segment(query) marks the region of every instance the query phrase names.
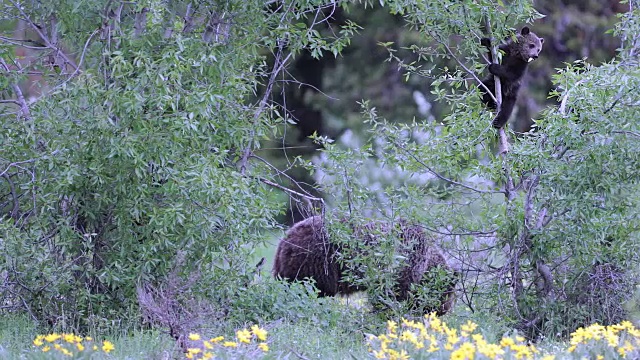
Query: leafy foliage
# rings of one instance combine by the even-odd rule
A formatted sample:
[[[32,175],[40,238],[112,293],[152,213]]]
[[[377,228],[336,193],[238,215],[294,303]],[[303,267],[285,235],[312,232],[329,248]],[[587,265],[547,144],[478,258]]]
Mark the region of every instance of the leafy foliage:
[[[64,327],[82,327],[116,317],[137,321],[136,284],[161,284],[171,269],[180,275],[199,274],[200,286],[194,286],[193,293],[221,304],[227,303],[253,276],[252,252],[262,242],[264,230],[274,226],[273,217],[282,211],[273,189],[263,182],[272,176],[272,170],[251,157],[264,140],[276,137],[281,121],[268,102],[273,81],[291,55],[305,48],[320,56],[322,51],[337,52],[348,43],[349,28],[335,38],[323,38],[310,26],[295,21],[318,12],[314,3],[302,1],[287,8],[265,7],[263,1],[199,2],[175,2],[166,8],[164,2],[115,3],[89,2],[80,7],[65,1],[53,1],[44,6],[18,6],[14,1],[3,5],[6,16],[38,32],[37,42],[53,61],[23,63],[5,43],[2,54],[8,72],[6,96],[16,95],[18,111],[8,112],[0,135],[5,149],[0,168],[3,179],[0,190],[3,197],[0,250],[7,255],[0,265],[10,282],[0,289],[10,305],[24,306],[35,319]],[[30,70],[40,75],[41,92],[28,101],[14,84]],[[273,68],[268,66],[264,54],[269,51],[279,54]],[[182,268],[173,269],[179,256]]]

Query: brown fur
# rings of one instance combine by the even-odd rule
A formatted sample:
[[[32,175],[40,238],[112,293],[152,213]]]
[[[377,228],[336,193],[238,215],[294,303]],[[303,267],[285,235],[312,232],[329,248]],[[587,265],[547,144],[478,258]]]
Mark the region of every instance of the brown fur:
[[[495,85],[494,76],[499,76],[501,83],[501,91],[502,101],[500,110],[492,124],[496,128],[500,128],[508,122],[514,108],[521,82],[527,67],[530,60],[537,59],[544,43],[544,39],[539,37],[534,33],[530,31],[528,27],[524,27],[516,37],[515,41],[510,39],[504,44],[500,45],[499,48],[504,54],[501,64],[490,64],[488,68],[491,74],[481,82],[493,93],[495,93]],[[483,93],[482,101],[489,109],[496,109],[496,103],[486,91],[482,85],[480,89]],[[491,41],[487,38],[483,38],[480,43],[491,50]],[[489,52],[489,61],[492,62],[492,56]]]
[[[293,225],[279,243],[275,257],[273,271],[274,276],[292,281],[307,278],[314,279],[321,296],[333,296],[337,294],[347,295],[357,291],[366,290],[343,281],[346,268],[338,262],[340,248],[337,244],[330,241],[321,217],[315,216],[301,221]],[[401,220],[395,227],[390,224],[370,224],[355,229],[353,234],[360,244],[376,245],[376,236],[384,236],[398,230],[398,236],[403,242],[408,252],[405,256],[407,265],[399,270],[397,277],[396,299],[401,300],[407,300],[411,295],[411,286],[423,282],[423,275],[435,267],[440,267],[449,272],[454,273],[439,250],[434,245],[423,229],[418,226],[408,224]],[[444,314],[451,309],[454,301],[455,280],[442,295],[440,307],[433,309],[440,314]]]

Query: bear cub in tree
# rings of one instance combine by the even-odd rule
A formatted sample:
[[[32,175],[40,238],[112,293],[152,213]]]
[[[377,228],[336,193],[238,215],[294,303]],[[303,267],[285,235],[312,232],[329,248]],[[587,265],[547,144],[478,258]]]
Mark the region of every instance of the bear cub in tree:
[[[498,76],[501,82],[501,88],[502,102],[500,111],[492,122],[492,126],[498,129],[505,125],[508,121],[515,105],[518,91],[521,85],[521,80],[525,73],[528,63],[538,58],[540,52],[545,39],[539,37],[527,27],[524,27],[516,37],[515,41],[510,38],[503,44],[498,47],[504,53],[501,64],[495,64],[491,63],[488,68],[490,75],[485,78],[482,82],[492,93],[495,93],[495,87],[494,76]],[[480,85],[480,89],[483,94],[482,101],[489,109],[496,109],[496,103],[486,91],[484,87]],[[488,38],[482,38],[481,44],[489,49],[489,61],[494,62],[491,53],[491,40]]]
[[[276,278],[286,279],[290,281],[313,278],[321,296],[347,295],[366,289],[344,280],[347,271],[359,279],[362,275],[359,270],[350,268],[338,259],[342,256],[350,257],[350,252],[364,253],[371,252],[380,241],[381,237],[396,237],[401,241],[400,252],[406,259],[404,265],[394,270],[386,269],[381,271],[394,271],[395,285],[393,291],[396,300],[405,301],[410,299],[421,289],[431,289],[435,286],[442,289],[436,296],[438,304],[412,304],[413,308],[427,312],[436,311],[439,315],[450,311],[455,299],[455,290],[458,274],[447,262],[445,258],[425,231],[419,226],[410,224],[403,220],[395,222],[375,222],[353,228],[353,241],[349,242],[349,250],[345,245],[331,241],[321,216],[312,216],[293,225],[279,243],[274,259],[273,274]],[[434,270],[439,276],[436,280],[432,275]],[[438,281],[444,281],[440,286]]]

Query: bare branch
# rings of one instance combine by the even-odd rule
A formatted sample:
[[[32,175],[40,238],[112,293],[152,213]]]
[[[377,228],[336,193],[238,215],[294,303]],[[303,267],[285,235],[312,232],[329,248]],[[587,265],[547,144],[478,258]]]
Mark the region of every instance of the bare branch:
[[[0,40],[8,43],[29,49],[38,50],[46,49],[47,47],[43,44],[33,40],[27,39],[19,39],[11,38],[3,36],[0,35]],[[28,43],[34,44],[39,46],[30,46],[25,44]]]
[[[459,186],[468,190],[479,193],[494,194],[503,193],[502,191],[488,190],[478,189],[456,181],[448,178],[440,174],[434,170],[429,166],[417,157],[417,156],[401,145],[397,143],[394,144],[398,147],[403,150],[419,164],[424,167],[428,171],[438,178],[449,183],[453,185]]]
[[[13,202],[13,206],[11,211],[10,216],[12,219],[17,220],[18,216],[19,208],[19,203],[18,196],[16,192],[15,185],[8,174],[4,173],[3,173],[2,177],[8,182],[10,188],[10,192],[12,197]]]
[[[570,94],[573,89],[578,86],[585,82],[584,78],[575,84],[573,88],[567,90],[562,98],[559,109],[560,114],[564,116],[566,115],[566,105]]]
[[[72,66],[75,70],[79,69],[73,60],[66,55],[61,49],[57,47],[41,29],[41,27],[34,23],[30,18],[24,11],[22,7],[13,0],[9,0],[12,4],[20,13],[24,19],[43,41],[47,48],[54,50],[55,54],[63,58],[65,62]]]
[[[149,12],[149,8],[145,7],[143,8],[142,8],[140,12],[136,14],[135,18],[134,29],[134,38],[136,38],[141,36],[145,29],[147,14]]]
[[[258,177],[258,180],[268,185],[279,189],[291,194],[307,199],[311,201],[316,201],[320,202],[324,204],[324,200],[322,198],[314,197],[309,195],[303,194],[294,190],[289,189],[283,186],[266,179]]]
[[[466,72],[475,79],[478,84],[483,87],[483,88],[491,97],[498,105],[498,109],[500,103],[496,97],[496,96],[500,97],[500,92],[496,91],[497,95],[495,96],[487,87],[482,81],[482,80],[478,78],[474,71],[470,70],[453,52],[446,42],[441,40],[436,36],[431,36],[445,48],[450,57],[452,57],[463,69]],[[496,59],[495,53],[492,58]],[[498,84],[497,90],[501,89]],[[499,84],[499,79],[497,83]]]
[[[612,133],[621,134],[627,135],[635,137],[640,138],[640,133],[631,131],[613,130]]]
[[[193,14],[194,12],[192,3],[190,2],[187,6],[183,20],[184,20],[183,33],[188,33],[194,30],[194,19]]]
[[[19,165],[35,162],[39,159],[35,158],[34,159],[30,159],[22,161],[13,162],[8,165],[1,173],[0,171],[0,176],[4,176],[12,167],[18,167],[22,169],[23,168]],[[49,155],[53,155],[58,154],[59,150],[55,150]]]
[[[275,171],[279,175],[277,176],[282,176],[286,178],[286,179],[296,185],[299,190],[301,191],[306,195],[310,197],[314,197],[309,192],[300,185],[300,182],[297,181],[283,171],[277,168],[263,158],[252,153],[251,157],[259,160]]]
[[[267,106],[269,98],[272,92],[273,86],[276,81],[276,77],[284,67],[291,57],[291,52],[285,58],[281,60],[283,50],[285,43],[282,39],[279,43],[274,64],[274,66],[269,78],[265,92],[259,103],[259,105],[254,114],[253,123],[256,123],[264,111]],[[246,169],[246,165],[250,155],[253,144],[254,131],[252,129],[252,132],[249,143],[244,150],[240,165],[240,170],[241,174],[244,174]]]
[[[16,82],[12,82],[11,85],[15,93],[17,98],[17,102],[20,107],[22,115],[26,120],[31,120],[31,116],[30,112],[29,107],[19,86]],[[4,59],[0,57],[0,64],[6,73],[10,73],[10,69]]]
[[[624,92],[622,91],[622,87],[619,91],[616,97],[610,106],[604,110],[603,114],[606,114],[614,108],[617,103],[621,100],[623,96],[633,91],[636,91],[637,87],[633,87],[628,89],[626,90],[628,91]]]
[[[101,28],[97,28],[92,34],[91,33],[84,45],[78,65],[78,66],[72,74],[62,83],[65,84],[78,74],[79,71],[84,60],[89,44],[91,40],[96,34],[100,32]]]

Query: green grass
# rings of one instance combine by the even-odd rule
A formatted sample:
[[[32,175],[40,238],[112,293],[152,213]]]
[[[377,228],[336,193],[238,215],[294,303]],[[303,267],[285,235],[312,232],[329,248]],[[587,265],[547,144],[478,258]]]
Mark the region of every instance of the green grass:
[[[8,314],[0,317],[0,359],[9,359],[12,354],[18,354],[25,348],[25,344],[30,344],[37,332],[37,328],[34,322],[25,315]]]
[[[323,327],[311,321],[301,321],[295,322],[278,321],[265,325],[269,330],[268,341],[270,349],[266,359],[296,358],[321,359],[333,358],[335,359],[366,358],[367,354],[362,332],[345,331],[337,327]],[[156,331],[137,331],[127,336],[113,337],[105,334],[100,340],[107,339],[113,342],[116,349],[108,355],[102,354],[95,354],[91,359],[140,359],[144,360],[175,359],[182,358],[179,349],[174,341],[166,335]],[[20,317],[8,316],[0,316],[0,359],[6,360],[32,358],[43,359],[49,359],[48,355],[41,353],[31,344],[38,332],[33,324]]]
[[[332,359],[362,359],[367,357],[367,351],[362,334],[353,331],[349,332],[333,327],[320,327],[317,323],[309,322],[299,322],[297,323],[287,323],[281,324],[276,327],[270,332],[269,339],[272,350],[268,358],[275,359],[285,358]]]

